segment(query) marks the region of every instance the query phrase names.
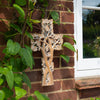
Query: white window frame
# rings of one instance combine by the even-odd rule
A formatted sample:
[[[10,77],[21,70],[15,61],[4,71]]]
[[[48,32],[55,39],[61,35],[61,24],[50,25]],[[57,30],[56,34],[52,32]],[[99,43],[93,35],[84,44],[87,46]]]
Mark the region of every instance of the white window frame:
[[[100,75],[100,58],[93,58],[83,59],[83,44],[82,37],[83,39],[82,35],[83,37],[82,32],[82,8],[86,9],[91,9],[100,10],[100,7],[96,7],[84,6],[82,7],[82,0],[74,0],[74,22],[75,20],[74,26],[75,34],[74,32],[75,38],[75,39],[77,43],[75,47],[77,50],[78,48],[78,61],[77,59],[77,55],[75,52],[75,77],[83,77],[92,76],[96,76]]]

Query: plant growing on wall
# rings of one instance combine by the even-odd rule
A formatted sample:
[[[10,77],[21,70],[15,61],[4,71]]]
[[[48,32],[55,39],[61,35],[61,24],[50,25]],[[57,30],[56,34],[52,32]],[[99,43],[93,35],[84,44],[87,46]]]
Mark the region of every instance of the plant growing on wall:
[[[58,13],[54,11],[50,11],[47,17],[47,12],[45,12],[46,7],[47,9],[48,4],[48,0],[15,0],[14,4],[12,1],[13,0],[8,0],[13,8],[19,13],[14,16],[14,21],[11,21],[10,25],[10,30],[8,31],[4,34],[7,41],[7,43],[6,47],[3,51],[3,52],[5,55],[3,59],[1,60],[0,61],[0,87],[1,85],[0,94],[0,100],[8,100],[9,97],[12,100],[18,100],[24,96],[26,95],[27,91],[22,88],[22,83],[25,82],[31,89],[31,85],[30,81],[24,71],[28,68],[32,69],[35,63],[34,64],[34,60],[32,56],[32,51],[29,45],[29,43],[24,43],[26,42],[25,39],[30,40],[28,39],[33,39],[32,35],[30,34],[33,30],[33,24],[36,24],[42,22],[39,20],[35,20],[31,18],[33,13],[35,9],[39,9],[42,11],[42,15],[40,15],[44,18],[47,18],[48,16],[53,18],[54,22],[55,23],[59,24],[59,17]],[[33,93],[37,96],[38,100],[49,100],[47,97],[41,94],[37,91],[36,91]],[[76,51],[75,50],[71,44],[66,42],[62,45],[64,46],[74,51]],[[65,55],[61,55],[61,56],[64,60],[68,62],[69,60],[69,58]],[[19,36],[19,42],[15,42],[13,38],[17,36]],[[27,99],[30,100],[34,100],[31,96]],[[70,38],[72,37],[65,36],[64,37]],[[15,92],[15,96],[14,97],[13,91]]]

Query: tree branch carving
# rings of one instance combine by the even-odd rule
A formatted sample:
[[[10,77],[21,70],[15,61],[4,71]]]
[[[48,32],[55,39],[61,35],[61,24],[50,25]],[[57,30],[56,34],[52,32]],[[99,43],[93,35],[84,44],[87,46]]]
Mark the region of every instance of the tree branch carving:
[[[33,35],[33,40],[31,42],[31,47],[33,51],[40,51],[40,49],[43,55],[42,62],[43,69],[42,67],[43,73],[42,82],[42,86],[54,85],[52,84],[54,84],[53,79],[54,64],[53,61],[53,54],[54,50],[60,50],[62,49],[61,46],[63,42],[62,37],[62,35],[53,34],[53,20],[43,19],[42,22],[42,34],[33,34],[32,37]]]

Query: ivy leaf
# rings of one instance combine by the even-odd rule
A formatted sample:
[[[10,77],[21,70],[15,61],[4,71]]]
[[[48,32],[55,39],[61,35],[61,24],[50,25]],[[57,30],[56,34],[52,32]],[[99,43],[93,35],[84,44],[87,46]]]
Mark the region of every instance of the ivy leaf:
[[[16,60],[13,56],[12,58],[10,58],[9,62],[11,63],[9,64],[13,66],[12,70],[14,71],[12,72],[22,72],[23,71],[28,67],[24,65],[21,59],[22,58],[16,58]]]
[[[32,33],[33,28],[32,24],[29,20],[29,17],[26,22],[29,27],[30,27]]]
[[[14,80],[17,85],[22,86],[22,77],[19,73],[15,73],[14,76]]]
[[[11,23],[10,26],[15,29],[15,30],[21,34],[22,34],[22,30],[21,29],[18,25],[14,24]]]
[[[68,64],[69,61],[69,57],[65,55],[60,55],[60,57],[64,59]]]
[[[20,43],[15,42],[14,45],[14,54],[12,55],[15,55],[20,51],[21,47],[19,44]]]
[[[29,86],[30,89],[31,87],[31,83],[27,75],[23,72],[22,74],[22,78],[25,83]]]
[[[34,93],[36,96],[38,100],[48,100],[50,99],[46,96],[42,94],[38,91],[35,91]]]
[[[42,94],[42,95],[45,99],[46,100],[50,100],[46,95]]]
[[[0,73],[5,75],[9,88],[12,89],[14,84],[14,77],[13,72],[6,67],[4,68],[0,67]]]
[[[25,45],[25,47],[30,53],[32,56],[32,50],[29,46]]]
[[[0,85],[2,85],[4,81],[1,77],[0,80]]]
[[[32,35],[28,32],[26,31],[25,33],[27,36],[28,37],[33,40],[33,39]]]
[[[24,64],[32,69],[33,67],[33,58],[29,51],[27,49],[23,48],[22,47],[19,53],[19,55],[20,55],[22,60]]]
[[[5,97],[6,99],[11,97],[12,95],[13,97],[13,91],[6,87],[3,87],[2,89],[5,93]]]
[[[59,19],[59,14],[55,11],[51,11],[50,14],[54,21],[60,20]]]
[[[11,100],[16,100],[16,98],[12,97]]]
[[[23,9],[18,5],[17,4],[13,4],[13,7],[17,10],[20,15],[20,18],[21,16],[24,20],[25,14],[25,13]]]
[[[96,100],[100,100],[100,98],[96,98]],[[92,100],[92,99],[91,98],[91,100]]]
[[[9,88],[12,89],[14,84],[14,75],[12,71],[7,68],[4,68],[5,72],[6,79],[8,84]]]
[[[31,96],[27,98],[29,99],[27,100],[36,100],[32,98],[34,97]]]
[[[32,0],[29,0],[29,7],[32,11],[34,8],[34,6]]]
[[[62,45],[65,47],[66,47],[71,50],[75,52],[75,47],[74,49],[73,45],[68,42],[66,42]]]
[[[27,91],[23,89],[18,87],[15,87],[15,89],[16,99],[18,100],[24,96],[25,96],[27,92],[25,92]]]
[[[0,100],[4,100],[5,96],[5,95],[4,91],[0,90]]]
[[[73,40],[76,45],[76,41],[71,37],[67,35],[62,36]]]
[[[15,55],[19,52],[21,48],[19,44],[19,43],[11,41],[13,40],[8,40],[7,45],[7,53],[11,55]]]
[[[15,0],[15,3],[19,5],[20,6],[25,6],[26,4],[26,0]]]
[[[31,22],[36,23],[40,23],[42,21],[31,19],[30,20]]]
[[[45,100],[41,93],[39,91],[35,91],[34,93],[36,96],[38,100]]]

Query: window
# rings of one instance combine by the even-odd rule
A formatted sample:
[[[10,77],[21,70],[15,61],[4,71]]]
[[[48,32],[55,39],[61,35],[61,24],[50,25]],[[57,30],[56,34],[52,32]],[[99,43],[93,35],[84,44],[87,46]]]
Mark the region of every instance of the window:
[[[77,47],[78,51],[78,61],[76,58],[75,63],[75,76],[78,77],[95,76],[100,75],[100,0],[74,0],[75,8],[75,35],[77,43],[76,49]]]

